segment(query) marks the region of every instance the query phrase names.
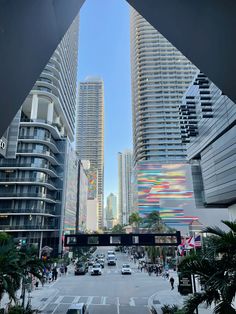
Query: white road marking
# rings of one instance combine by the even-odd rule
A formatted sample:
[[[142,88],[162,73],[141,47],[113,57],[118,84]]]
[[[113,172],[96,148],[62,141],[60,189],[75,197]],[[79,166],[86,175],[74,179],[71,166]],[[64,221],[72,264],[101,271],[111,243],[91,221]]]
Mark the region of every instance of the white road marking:
[[[135,302],[133,297],[131,297],[129,303],[130,306],[135,306]]]
[[[89,296],[87,302],[86,301],[87,305],[90,305],[91,304],[94,297],[95,296]]]
[[[59,296],[55,302],[54,303],[58,304],[62,303],[62,301],[61,303],[62,299],[66,296]]]
[[[81,296],[76,296],[73,301],[72,303],[79,303],[79,298],[80,300]]]
[[[115,298],[117,299],[117,314],[120,314],[120,310],[119,309],[120,305],[119,301],[119,297]]]
[[[106,304],[106,298],[107,297],[103,296],[101,298],[101,304],[104,305]]]

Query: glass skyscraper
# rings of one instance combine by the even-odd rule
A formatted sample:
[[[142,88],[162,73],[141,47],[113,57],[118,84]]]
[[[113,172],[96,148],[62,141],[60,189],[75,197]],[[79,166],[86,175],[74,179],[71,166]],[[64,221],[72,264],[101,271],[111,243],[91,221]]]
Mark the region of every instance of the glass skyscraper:
[[[97,169],[98,173],[98,189],[97,193],[98,201],[98,211],[97,215],[98,219],[98,226],[99,228],[103,227],[103,213],[104,177],[104,82],[99,78],[92,77],[79,84],[79,94],[77,110],[77,118],[76,141],[76,150],[80,159],[83,160],[89,160],[92,169]]]

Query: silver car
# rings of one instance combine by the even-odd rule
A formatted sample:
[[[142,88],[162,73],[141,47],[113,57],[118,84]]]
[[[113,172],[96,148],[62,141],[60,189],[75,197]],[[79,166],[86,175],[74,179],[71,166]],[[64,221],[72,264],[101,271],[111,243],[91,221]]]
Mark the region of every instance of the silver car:
[[[84,303],[79,303],[75,304],[72,304],[67,311],[66,314],[89,314],[89,312],[86,304]]]

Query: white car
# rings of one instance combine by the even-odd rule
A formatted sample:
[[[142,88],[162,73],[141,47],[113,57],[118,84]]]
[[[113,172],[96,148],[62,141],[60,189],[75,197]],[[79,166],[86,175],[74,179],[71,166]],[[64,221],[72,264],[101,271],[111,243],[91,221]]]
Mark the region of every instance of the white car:
[[[66,314],[89,314],[87,305],[83,303],[79,303],[77,304],[72,304],[67,311]]]
[[[129,264],[123,264],[121,272],[122,276],[124,274],[130,274],[131,276],[132,272],[131,268]]]
[[[92,267],[91,271],[91,275],[101,275],[102,273],[101,265],[97,263],[95,263]]]

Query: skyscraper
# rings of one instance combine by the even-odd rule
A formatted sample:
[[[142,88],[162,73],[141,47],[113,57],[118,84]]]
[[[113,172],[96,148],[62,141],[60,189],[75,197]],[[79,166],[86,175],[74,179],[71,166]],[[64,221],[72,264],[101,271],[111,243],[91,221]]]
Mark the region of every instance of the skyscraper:
[[[132,193],[132,181],[131,183],[132,175],[133,164],[132,161],[132,151],[130,150],[125,150],[125,151],[121,153],[120,151],[118,154],[118,208],[119,220],[121,224],[127,224],[131,213],[132,207],[133,201],[132,203],[133,198]]]
[[[197,69],[186,58],[140,15],[133,9],[131,9],[131,59],[132,93],[133,127],[134,162],[145,160],[153,160],[162,162],[175,161],[182,161],[186,159],[186,151],[185,146],[181,141],[181,134],[179,120],[179,106],[181,99],[189,84],[192,80]]]
[[[116,195],[115,195],[112,193],[110,193],[107,198],[107,205],[106,210],[107,208],[106,218],[109,220],[113,219],[117,220],[117,199]]]
[[[76,96],[78,37],[78,16],[71,26],[47,64],[10,126],[7,133],[7,145],[5,157],[0,157],[0,212],[1,218],[0,229],[10,233],[16,238],[26,238],[28,242],[37,245],[40,253],[43,246],[47,245],[53,248],[53,254],[57,255],[62,250],[61,243],[64,228],[65,202],[65,173],[68,143],[74,140]]]
[[[98,170],[98,220],[98,226],[100,229],[103,225],[103,208],[104,174],[104,84],[101,79],[92,77],[83,82],[80,82],[79,87],[79,95],[77,111],[76,147],[76,150],[81,160],[85,159],[90,161],[91,167]]]

